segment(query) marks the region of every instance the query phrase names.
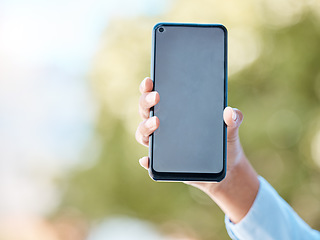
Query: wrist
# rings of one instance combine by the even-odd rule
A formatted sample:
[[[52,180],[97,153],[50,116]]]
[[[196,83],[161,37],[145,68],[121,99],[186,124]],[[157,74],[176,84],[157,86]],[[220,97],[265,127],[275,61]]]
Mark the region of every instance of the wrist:
[[[237,223],[245,216],[250,209],[255,199],[259,189],[259,184],[258,175],[250,164],[245,155],[243,153],[240,160],[235,164],[234,163],[232,168],[228,169],[226,177],[223,181],[216,186],[210,189],[208,189],[207,194],[214,200],[230,219],[232,222]]]
[[[208,196],[209,195],[212,199],[212,197],[219,194],[223,194],[224,192],[228,192],[231,187],[232,189],[232,187],[240,174],[240,172],[242,172],[244,168],[245,162],[249,162],[248,161],[242,150],[241,150],[236,160],[234,160],[230,167],[228,162],[228,166],[225,178],[220,182],[209,185],[206,186],[208,187],[204,190]]]

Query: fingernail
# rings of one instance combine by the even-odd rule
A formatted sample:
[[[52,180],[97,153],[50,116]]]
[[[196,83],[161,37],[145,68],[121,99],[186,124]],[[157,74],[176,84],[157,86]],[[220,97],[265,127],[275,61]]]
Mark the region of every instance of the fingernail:
[[[145,77],[143,81],[144,84],[149,77]]]
[[[146,82],[147,77],[143,79],[140,85],[140,88],[144,86],[145,84],[145,80]]]
[[[235,122],[237,119],[237,114],[235,110],[233,108],[232,116],[232,118]]]
[[[152,128],[156,125],[156,121],[155,117],[153,117],[149,118],[146,122],[146,127],[148,128]]]
[[[147,102],[152,103],[155,101],[156,93],[157,92],[153,92],[149,93],[146,97],[146,100]]]
[[[139,163],[143,168],[142,163],[142,158],[139,159]]]

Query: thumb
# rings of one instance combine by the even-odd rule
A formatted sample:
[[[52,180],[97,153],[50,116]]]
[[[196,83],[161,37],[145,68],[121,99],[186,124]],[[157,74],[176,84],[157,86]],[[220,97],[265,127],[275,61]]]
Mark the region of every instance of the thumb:
[[[227,107],[226,107],[223,114],[224,120],[227,126],[227,141],[229,142],[233,142],[237,140],[238,140],[238,130],[243,120],[243,115],[241,111],[235,108]]]

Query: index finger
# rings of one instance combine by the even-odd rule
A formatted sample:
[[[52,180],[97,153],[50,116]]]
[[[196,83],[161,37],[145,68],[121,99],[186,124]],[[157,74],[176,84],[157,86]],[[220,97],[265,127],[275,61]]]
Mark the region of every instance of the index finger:
[[[153,89],[153,82],[150,77],[146,77],[141,83],[139,88],[141,93],[151,92]]]

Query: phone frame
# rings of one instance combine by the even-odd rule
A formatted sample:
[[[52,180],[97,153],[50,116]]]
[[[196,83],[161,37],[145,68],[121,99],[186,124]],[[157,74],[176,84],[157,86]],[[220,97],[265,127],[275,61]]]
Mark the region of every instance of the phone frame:
[[[149,137],[149,174],[152,179],[156,181],[195,181],[214,182],[218,182],[224,179],[226,175],[227,157],[227,127],[223,120],[223,137],[224,135],[223,144],[223,168],[221,172],[217,173],[205,173],[171,172],[158,172],[153,169],[153,151],[154,143],[153,145],[154,134],[152,133]],[[151,66],[151,76],[153,83],[153,92],[155,89],[156,81],[155,76],[155,72],[156,42],[156,32],[160,27],[173,26],[196,27],[221,28],[224,32],[224,109],[227,105],[228,72],[227,65],[227,60],[228,56],[227,49],[227,30],[225,26],[221,24],[209,24],[187,23],[172,23],[162,22],[157,24],[153,27],[152,36],[152,43]],[[150,117],[154,117],[154,106],[150,110]]]

